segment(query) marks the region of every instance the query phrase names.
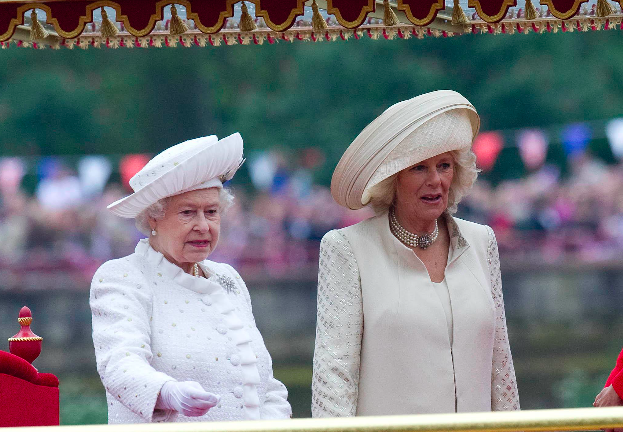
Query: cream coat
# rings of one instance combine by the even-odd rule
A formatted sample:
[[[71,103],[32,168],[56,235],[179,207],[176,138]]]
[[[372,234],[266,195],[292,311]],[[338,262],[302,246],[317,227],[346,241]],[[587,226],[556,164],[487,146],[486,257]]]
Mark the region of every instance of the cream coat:
[[[391,234],[386,213],[353,226],[328,233],[323,239],[321,246],[318,299],[318,313],[312,403],[312,412],[315,417],[331,416],[439,413],[519,409],[514,370],[507,336],[497,248],[493,231],[488,227],[446,216],[451,242],[445,274],[452,309],[453,341],[451,345],[444,309],[424,265],[410,248],[406,247]]]
[[[146,239],[138,243],[135,253],[127,257],[106,262],[96,273],[92,282],[90,300],[97,368],[105,388],[108,404],[109,423],[134,423],[158,421],[198,421],[290,418],[291,413],[285,386],[273,377],[271,359],[254,321],[249,294],[244,282],[231,266],[206,260],[199,264],[209,279],[193,277],[165,259],[162,254],[151,248]],[[202,417],[185,417],[173,411],[153,410],[162,385],[169,380],[198,381],[206,391],[221,395],[221,402]]]

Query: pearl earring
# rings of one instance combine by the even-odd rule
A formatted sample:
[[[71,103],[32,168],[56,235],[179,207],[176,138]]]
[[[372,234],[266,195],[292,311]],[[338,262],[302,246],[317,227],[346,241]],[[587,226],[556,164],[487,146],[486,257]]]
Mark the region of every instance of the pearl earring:
[[[156,236],[157,234],[156,230],[154,228],[151,232],[152,236]]]

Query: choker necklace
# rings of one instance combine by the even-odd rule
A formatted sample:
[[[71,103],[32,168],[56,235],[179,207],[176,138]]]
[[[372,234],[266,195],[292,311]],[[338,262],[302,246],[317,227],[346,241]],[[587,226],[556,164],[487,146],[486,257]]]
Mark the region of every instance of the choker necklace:
[[[197,263],[195,263],[192,268],[192,272],[193,276],[198,277],[200,277],[199,271],[199,267]]]
[[[398,221],[396,217],[394,208],[392,207],[389,213],[389,218],[390,230],[397,239],[407,246],[413,248],[418,247],[425,249],[432,245],[438,237],[439,232],[437,220],[435,220],[435,227],[432,233],[429,234],[419,235],[414,234],[405,229]]]

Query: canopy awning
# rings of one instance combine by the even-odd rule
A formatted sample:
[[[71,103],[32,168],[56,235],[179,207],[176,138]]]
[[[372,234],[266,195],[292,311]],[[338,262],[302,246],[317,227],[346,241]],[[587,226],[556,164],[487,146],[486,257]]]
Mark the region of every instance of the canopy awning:
[[[621,8],[622,0],[540,0],[540,6],[530,0],[396,0],[294,0],[115,0],[46,0],[34,1],[0,0],[0,43],[4,49],[14,43],[21,46],[82,47],[128,47],[256,44],[298,40],[327,41],[366,37],[387,39],[434,36],[446,37],[469,33],[488,33],[569,32],[620,28],[622,19]]]

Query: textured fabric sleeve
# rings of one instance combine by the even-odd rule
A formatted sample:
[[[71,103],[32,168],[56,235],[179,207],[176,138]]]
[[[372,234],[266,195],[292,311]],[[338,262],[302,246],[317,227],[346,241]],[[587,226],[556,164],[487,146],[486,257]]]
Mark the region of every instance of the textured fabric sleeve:
[[[266,394],[265,399],[260,409],[260,416],[262,420],[273,419],[289,419],[292,415],[292,408],[287,400],[288,394],[287,387],[273,376],[272,358],[266,349],[266,354],[268,358],[269,377],[266,383]],[[250,295],[244,281],[233,267],[226,265],[226,267],[234,279],[234,280],[245,300],[247,317],[252,322],[256,322],[253,315]],[[259,331],[256,327],[257,335],[264,343]]]
[[[490,274],[492,299],[495,307],[495,326],[491,386],[491,403],[493,411],[519,410],[520,408],[515,372],[508,338],[502,288],[499,254],[495,235],[492,229],[487,226],[488,236],[488,249],[487,257]]]
[[[323,237],[320,248],[317,305],[317,321],[315,347],[313,364],[312,399],[312,417],[322,417],[355,416],[357,407],[361,343],[363,331],[363,317],[362,298],[359,272],[356,261],[348,241],[342,233],[334,230],[329,232]]]
[[[129,409],[149,422],[171,420],[178,414],[172,411],[154,410],[155,404],[163,383],[174,379],[163,373],[156,371],[151,365],[152,353],[150,347],[150,324],[152,307],[151,293],[142,280],[140,272],[125,259],[106,262],[95,274],[91,285],[90,300],[92,315],[93,337],[98,371],[106,391]]]

